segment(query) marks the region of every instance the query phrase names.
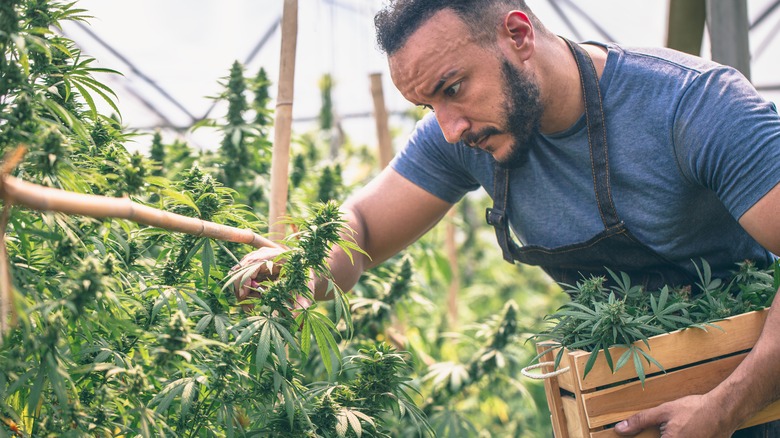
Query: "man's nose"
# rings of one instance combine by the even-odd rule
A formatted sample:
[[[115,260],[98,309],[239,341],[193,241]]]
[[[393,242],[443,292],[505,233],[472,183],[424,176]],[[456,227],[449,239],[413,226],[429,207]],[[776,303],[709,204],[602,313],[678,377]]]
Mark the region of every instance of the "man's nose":
[[[448,143],[456,143],[460,141],[464,133],[468,131],[469,127],[469,121],[458,111],[456,111],[451,108],[443,107],[445,108],[435,108],[435,114],[440,127],[444,136]]]

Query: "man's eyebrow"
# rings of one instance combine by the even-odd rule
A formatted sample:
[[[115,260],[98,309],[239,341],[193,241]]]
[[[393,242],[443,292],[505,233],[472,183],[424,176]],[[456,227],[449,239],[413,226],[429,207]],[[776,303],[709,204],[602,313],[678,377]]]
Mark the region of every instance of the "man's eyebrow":
[[[450,78],[456,75],[460,71],[457,69],[453,69],[443,74],[437,83],[432,92],[427,95],[432,97],[435,96],[438,92]]]

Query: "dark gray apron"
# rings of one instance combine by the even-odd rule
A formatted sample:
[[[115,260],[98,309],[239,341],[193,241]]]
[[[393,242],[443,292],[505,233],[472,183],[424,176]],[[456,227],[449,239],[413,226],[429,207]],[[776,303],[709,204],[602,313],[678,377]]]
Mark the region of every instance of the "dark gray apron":
[[[539,246],[518,246],[510,235],[508,224],[507,205],[509,170],[497,165],[495,169],[494,205],[486,211],[487,222],[495,227],[497,238],[505,260],[511,263],[517,262],[540,266],[556,281],[574,285],[577,280],[595,275],[609,277],[605,266],[616,272],[625,272],[631,276],[633,284],[642,284],[649,290],[655,290],[665,285],[693,285],[697,279],[679,266],[668,260],[635,238],[618,216],[611,195],[605,121],[597,73],[590,57],[581,47],[565,39],[573,54],[577,64],[583,88],[588,138],[596,198],[604,230],[585,242],[550,249]],[[741,430],[734,434],[734,438],[780,437],[780,420]]]
[[[493,197],[495,205],[486,212],[487,222],[495,227],[497,238],[505,260],[511,263],[518,262],[542,267],[555,281],[574,285],[579,280],[593,276],[604,276],[610,278],[605,268],[609,268],[614,272],[625,272],[631,276],[633,284],[644,284],[648,290],[654,290],[666,284],[673,285],[693,284],[696,280],[690,273],[662,256],[635,238],[618,216],[611,195],[606,128],[597,73],[590,57],[581,47],[566,40],[576,60],[584,94],[588,139],[596,199],[604,230],[589,240],[556,248],[548,248],[530,245],[521,247],[514,242],[509,232],[507,209],[510,170],[496,165]]]

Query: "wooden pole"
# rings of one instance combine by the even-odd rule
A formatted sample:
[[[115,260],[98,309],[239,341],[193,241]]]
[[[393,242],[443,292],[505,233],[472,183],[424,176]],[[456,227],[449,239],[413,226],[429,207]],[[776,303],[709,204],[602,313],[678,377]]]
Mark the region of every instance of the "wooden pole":
[[[278,93],[275,113],[274,138],[272,157],[270,209],[269,214],[269,234],[272,239],[282,239],[285,234],[285,227],[282,221],[286,214],[286,210],[288,191],[288,181],[293,99],[294,88],[295,59],[297,39],[297,24],[298,4],[297,0],[284,0],[282,23],[282,34]]]
[[[10,204],[6,202],[0,214],[0,314],[0,345],[2,345],[4,336],[16,322],[15,302],[14,301],[10,269],[5,242],[5,234],[10,212]]]
[[[392,141],[389,129],[388,116],[385,104],[381,77],[381,73],[374,73],[370,75],[371,87],[371,91],[374,107],[374,115],[376,126],[379,148],[379,158],[380,166],[383,170],[389,164],[392,159],[393,155]]]
[[[717,62],[734,67],[750,81],[750,56],[748,31],[749,25],[747,6],[747,0],[707,0],[707,23],[710,35],[712,59]]]
[[[0,195],[6,204],[21,205],[39,211],[52,211],[98,218],[117,218],[130,220],[137,223],[177,232],[226,241],[248,244],[256,248],[267,247],[283,247],[249,230],[214,223],[196,218],[184,216],[136,203],[127,198],[118,198],[76,193],[34,184],[6,175],[0,182]]]
[[[455,329],[458,324],[458,295],[461,285],[461,280],[458,259],[458,249],[456,237],[457,228],[455,222],[457,214],[456,208],[452,208],[447,215],[448,219],[446,223],[445,246],[451,272],[451,277],[448,289],[448,317],[451,329]]]
[[[668,22],[666,46],[670,48],[698,56],[701,52],[706,16],[706,4],[705,0],[669,0],[669,7]]]

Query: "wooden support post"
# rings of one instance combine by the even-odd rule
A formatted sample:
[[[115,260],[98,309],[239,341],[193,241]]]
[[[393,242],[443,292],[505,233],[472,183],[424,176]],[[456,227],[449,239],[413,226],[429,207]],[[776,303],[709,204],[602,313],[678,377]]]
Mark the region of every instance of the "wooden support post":
[[[272,156],[270,209],[268,218],[269,224],[269,234],[272,239],[282,239],[285,234],[285,227],[282,221],[286,213],[290,151],[293,97],[294,88],[295,59],[297,39],[297,24],[298,4],[297,0],[284,0],[282,23],[281,51],[277,102],[275,111],[274,140]]]
[[[458,249],[456,237],[457,228],[455,222],[457,214],[457,208],[452,208],[447,215],[445,241],[445,247],[451,271],[451,277],[448,289],[448,319],[451,328],[456,328],[458,324],[458,295],[461,285],[461,281],[458,260]]]
[[[717,62],[734,67],[740,71],[746,78],[750,79],[750,57],[748,31],[749,27],[747,8],[747,0],[707,0],[707,21],[711,43],[712,59]]]
[[[374,73],[370,75],[371,85],[371,93],[373,98],[374,110],[374,116],[376,125],[379,148],[379,156],[380,166],[383,170],[389,164],[392,159],[393,155],[392,141],[389,129],[388,119],[388,115],[385,104],[381,77],[381,73]]]
[[[669,8],[667,34],[666,46],[673,49],[695,55],[700,55],[704,32],[706,17],[706,0],[669,0]]]

